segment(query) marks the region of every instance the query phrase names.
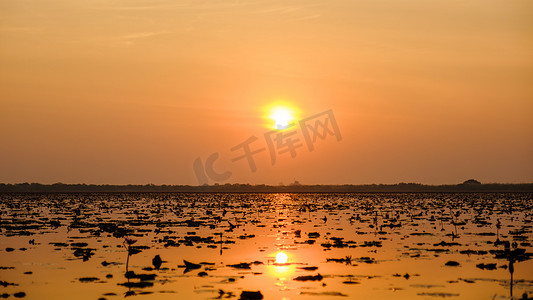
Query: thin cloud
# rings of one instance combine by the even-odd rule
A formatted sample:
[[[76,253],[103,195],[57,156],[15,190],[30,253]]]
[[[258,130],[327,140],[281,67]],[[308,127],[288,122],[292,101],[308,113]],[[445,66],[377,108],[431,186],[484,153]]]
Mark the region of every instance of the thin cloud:
[[[154,31],[150,32],[139,32],[122,35],[114,38],[112,38],[113,42],[117,45],[125,45],[129,46],[132,45],[140,40],[156,36],[173,33],[170,31]]]

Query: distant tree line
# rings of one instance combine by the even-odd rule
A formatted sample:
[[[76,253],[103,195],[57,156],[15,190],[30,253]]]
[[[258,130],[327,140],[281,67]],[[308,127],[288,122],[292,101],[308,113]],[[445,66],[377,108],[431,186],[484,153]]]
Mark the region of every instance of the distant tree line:
[[[277,186],[269,185],[231,184],[221,184],[197,186],[185,185],[156,185],[152,184],[140,185],[119,185],[73,184],[67,184],[59,183],[51,184],[29,183],[6,184],[0,183],[0,192],[59,192],[63,193],[72,192],[266,192],[278,192],[282,193],[286,192],[297,193],[345,193],[397,192],[533,192],[533,183],[517,184],[501,184],[497,183],[483,184],[469,180],[461,184],[453,185],[426,185],[415,183],[381,184],[355,185],[304,185],[300,184],[282,185]]]

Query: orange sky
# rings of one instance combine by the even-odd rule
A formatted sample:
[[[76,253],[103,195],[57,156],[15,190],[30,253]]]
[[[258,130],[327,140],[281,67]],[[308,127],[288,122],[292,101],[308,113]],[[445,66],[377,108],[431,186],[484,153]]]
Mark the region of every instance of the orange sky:
[[[3,0],[0,5],[0,182],[155,184],[198,184],[192,165],[197,157],[204,161],[215,151],[221,155],[214,165],[216,172],[232,172],[226,182],[279,184],[297,180],[303,183],[382,183],[415,182],[431,184],[456,183],[473,177],[483,182],[533,182],[533,1],[431,1],[413,0],[399,1],[309,0],[291,1],[267,0],[237,1],[70,1]],[[332,109],[343,139],[338,142],[333,135],[317,141],[312,153],[305,145],[297,149],[294,159],[289,153],[279,154],[273,166],[266,150],[254,156],[257,169],[252,173],[245,160],[231,162],[238,154],[229,150],[254,135],[258,138],[251,148],[266,147],[265,107],[279,99],[298,107],[300,119]],[[301,132],[295,134],[303,143]]]

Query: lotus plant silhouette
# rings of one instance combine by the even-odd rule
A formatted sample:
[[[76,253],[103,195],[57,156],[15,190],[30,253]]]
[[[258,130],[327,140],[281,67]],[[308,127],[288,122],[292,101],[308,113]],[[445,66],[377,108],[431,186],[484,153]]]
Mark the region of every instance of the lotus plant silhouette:
[[[132,249],[131,246],[137,242],[137,240],[131,239],[126,237],[123,242],[123,245],[127,251],[126,271],[127,274],[129,270],[129,259],[132,253]]]

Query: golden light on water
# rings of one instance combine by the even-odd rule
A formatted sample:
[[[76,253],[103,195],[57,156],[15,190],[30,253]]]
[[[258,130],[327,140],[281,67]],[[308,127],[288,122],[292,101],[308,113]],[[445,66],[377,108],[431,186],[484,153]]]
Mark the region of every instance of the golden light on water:
[[[295,270],[294,266],[286,265],[275,265],[272,270],[272,273],[281,281],[283,281],[290,277],[294,272]]]
[[[295,272],[296,268],[293,264],[289,263],[289,257],[285,252],[281,251],[275,254],[274,259],[271,260],[272,264],[270,265],[269,272],[271,275],[276,277],[280,282],[279,284],[284,285],[284,281],[291,277],[294,272]]]
[[[281,251],[276,253],[274,263],[270,266],[269,271],[270,275],[275,277],[277,281],[276,285],[281,289],[287,289],[287,281],[290,281],[296,271],[296,267],[290,263],[288,263],[288,255]]]
[[[286,255],[284,252],[279,252],[276,256],[276,263],[279,264],[286,264],[288,259],[287,253]]]

